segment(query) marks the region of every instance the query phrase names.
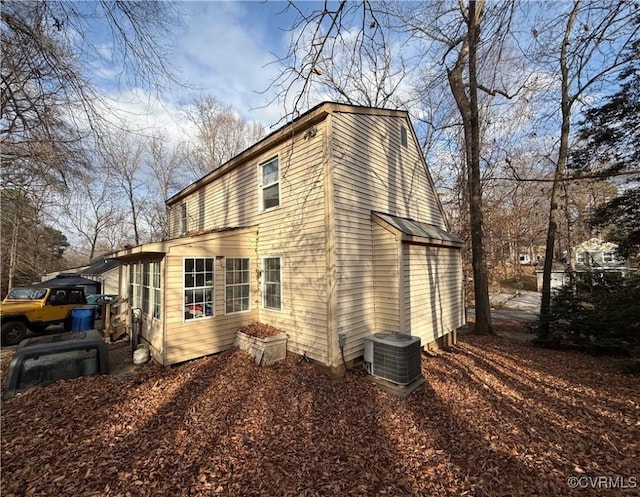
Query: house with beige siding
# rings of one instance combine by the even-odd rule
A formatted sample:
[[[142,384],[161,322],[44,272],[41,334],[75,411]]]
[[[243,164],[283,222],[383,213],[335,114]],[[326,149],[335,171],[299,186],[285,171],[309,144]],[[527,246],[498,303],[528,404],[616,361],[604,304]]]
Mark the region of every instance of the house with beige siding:
[[[363,355],[364,338],[378,331],[395,331],[421,337],[422,347],[448,338],[464,323],[461,241],[449,233],[445,216],[407,113],[400,111],[323,102],[168,199],[169,236],[165,241],[124,249],[115,255],[120,261],[120,295],[127,295],[143,315],[141,338],[148,343],[155,359],[163,364],[173,364],[232,348],[237,328],[256,320],[282,329],[288,335],[287,350],[333,367],[357,358]],[[342,333],[346,341],[341,351],[338,338]]]

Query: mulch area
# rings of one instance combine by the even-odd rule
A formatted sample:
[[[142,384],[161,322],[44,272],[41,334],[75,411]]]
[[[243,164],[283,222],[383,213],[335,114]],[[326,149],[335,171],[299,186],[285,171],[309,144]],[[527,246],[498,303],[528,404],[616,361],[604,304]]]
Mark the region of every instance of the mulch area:
[[[329,377],[313,365],[290,358],[272,367],[257,367],[247,354],[236,349],[169,369],[148,362],[135,376],[124,379],[115,375],[75,379],[32,390],[2,403],[2,495],[137,496],[378,496],[552,496],[639,495],[632,478],[640,479],[640,377],[621,375],[615,359],[536,348],[527,344],[525,331],[516,323],[501,323],[505,336],[489,337],[461,336],[458,345],[446,352],[423,358],[424,384],[405,400],[381,390],[359,368],[338,379]]]

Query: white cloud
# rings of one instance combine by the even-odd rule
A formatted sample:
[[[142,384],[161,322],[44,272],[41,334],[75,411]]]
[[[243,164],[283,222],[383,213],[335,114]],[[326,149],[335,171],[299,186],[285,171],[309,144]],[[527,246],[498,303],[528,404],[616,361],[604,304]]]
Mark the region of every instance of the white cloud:
[[[161,131],[173,142],[183,140],[189,133],[189,126],[184,117],[183,108],[193,103],[194,99],[203,94],[211,95],[224,104],[229,105],[244,119],[258,122],[268,127],[281,120],[286,109],[274,99],[275,92],[263,93],[279,74],[280,68],[274,61],[286,51],[291,16],[279,15],[285,4],[277,2],[185,2],[179,4],[184,14],[181,27],[176,28],[172,45],[172,59],[168,64],[182,84],[173,87],[162,97],[155,96],[140,88],[125,89],[109,82],[109,76],[118,77],[115,73],[110,75],[105,67],[95,68],[97,77],[106,79],[103,85],[105,114],[111,115],[116,126],[144,134]],[[109,58],[110,46],[100,46],[101,53]]]
[[[104,116],[111,115],[113,119],[106,117],[117,127],[129,130],[134,133],[148,135],[158,132],[164,133],[169,141],[176,143],[183,140],[189,131],[180,107],[157,99],[139,88],[130,90],[107,98],[101,103],[106,107]]]
[[[232,105],[242,117],[268,125],[280,119],[283,109],[273,105],[263,108],[273,98],[273,94],[261,94],[278,74],[279,68],[274,62],[276,53],[280,54],[285,47],[281,44],[282,29],[286,29],[286,18],[277,14],[277,10],[267,4],[255,2],[198,2],[182,4],[187,15],[184,19],[185,26],[175,44],[177,71],[185,84],[193,87],[198,91],[211,94],[223,103]]]

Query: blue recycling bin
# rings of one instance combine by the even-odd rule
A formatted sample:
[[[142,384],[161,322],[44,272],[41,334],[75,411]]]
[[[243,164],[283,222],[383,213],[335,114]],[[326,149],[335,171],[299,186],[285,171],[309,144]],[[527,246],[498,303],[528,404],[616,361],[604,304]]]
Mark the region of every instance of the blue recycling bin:
[[[95,307],[91,306],[84,306],[80,307],[77,307],[71,310],[71,331],[74,332],[84,331],[94,329],[95,321]]]

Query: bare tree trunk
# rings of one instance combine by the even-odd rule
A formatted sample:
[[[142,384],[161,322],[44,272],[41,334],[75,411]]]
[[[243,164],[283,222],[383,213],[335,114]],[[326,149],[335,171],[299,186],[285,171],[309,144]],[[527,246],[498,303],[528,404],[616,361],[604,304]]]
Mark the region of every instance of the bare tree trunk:
[[[569,154],[570,115],[572,103],[569,85],[569,72],[567,62],[567,51],[569,44],[569,39],[577,13],[577,1],[568,20],[561,49],[560,60],[562,83],[561,108],[561,124],[560,143],[552,187],[550,203],[549,221],[547,234],[544,265],[543,270],[543,283],[540,316],[540,335],[544,337],[548,336],[550,327],[551,287],[551,274],[553,265],[556,236],[558,227],[559,209],[559,204],[561,192],[561,184],[564,176]]]
[[[14,214],[14,219],[12,235],[10,253],[10,259],[8,273],[8,288],[9,290],[14,287],[15,270],[17,262],[18,229],[18,221],[19,223],[17,207]]]
[[[491,318],[488,288],[488,276],[485,252],[483,244],[483,232],[482,194],[480,168],[480,128],[477,93],[478,89],[476,59],[479,34],[479,21],[482,15],[483,0],[477,8],[476,1],[469,1],[468,34],[463,46],[459,53],[456,65],[447,73],[452,92],[462,117],[465,140],[466,157],[469,188],[472,259],[474,280],[475,320],[474,333],[489,334],[493,333]],[[469,95],[465,92],[464,69],[468,62],[469,77]]]
[[[140,239],[138,225],[138,216],[136,208],[136,203],[134,193],[135,188],[133,184],[129,182],[129,191],[127,192],[129,205],[131,210],[132,220],[132,224],[134,232],[135,246],[140,245]]]

